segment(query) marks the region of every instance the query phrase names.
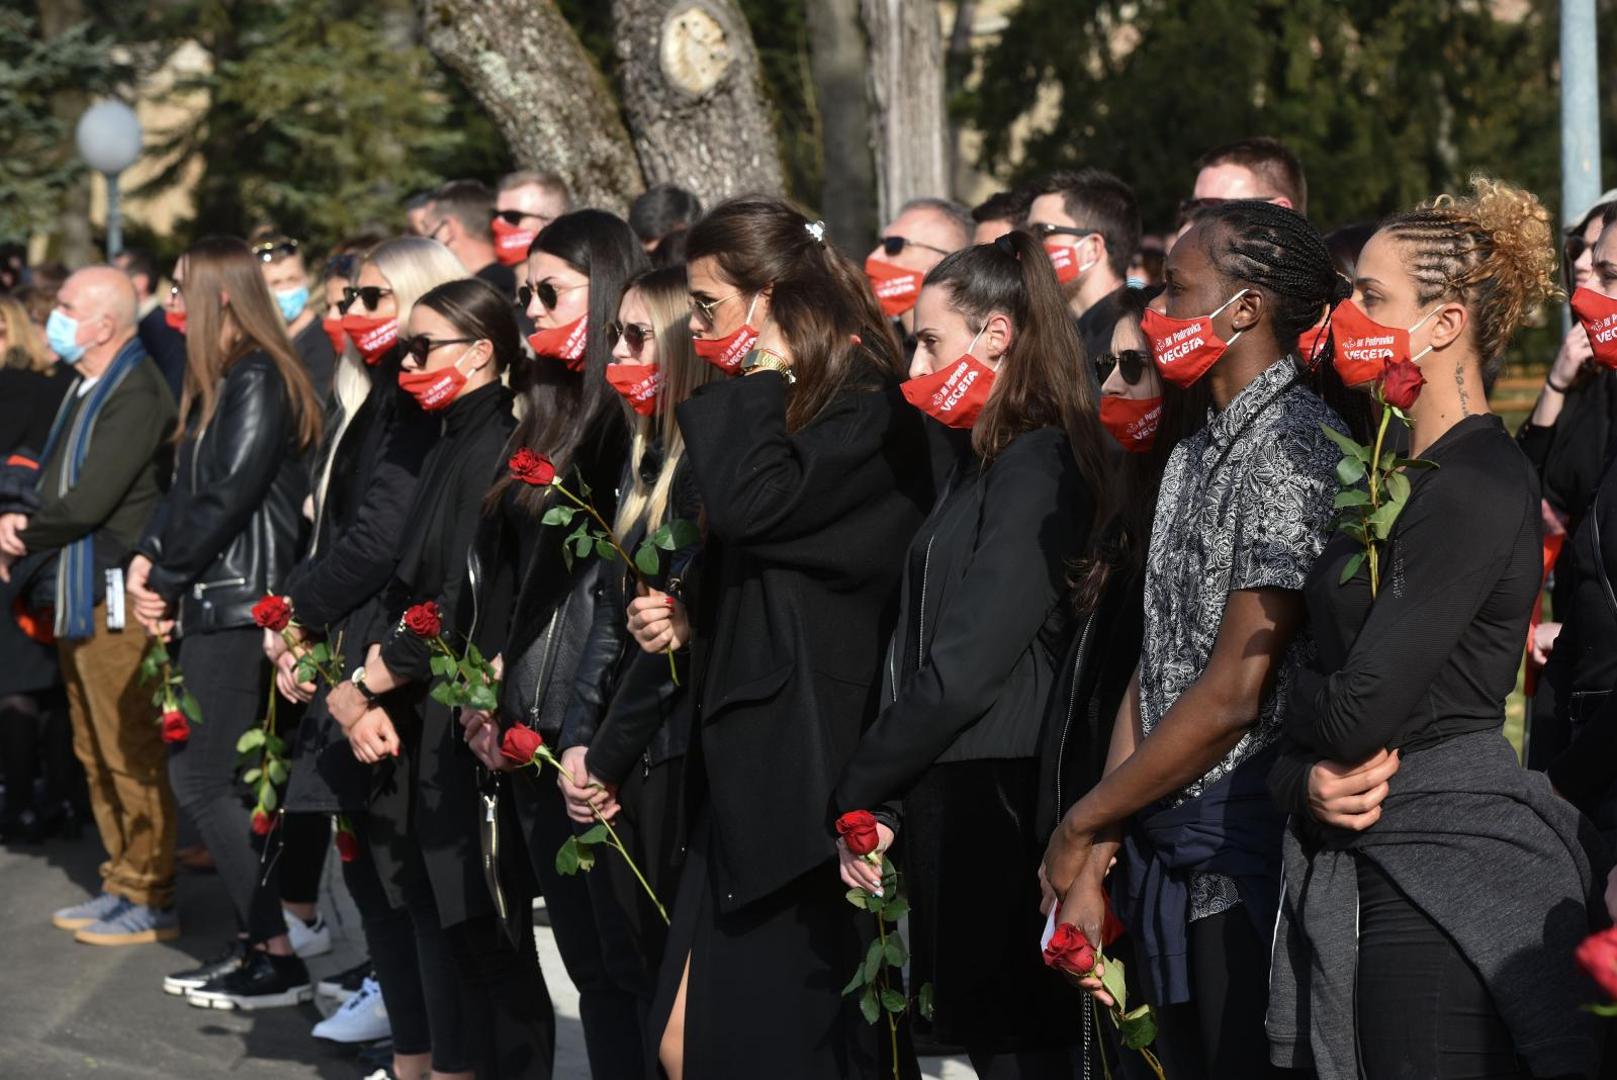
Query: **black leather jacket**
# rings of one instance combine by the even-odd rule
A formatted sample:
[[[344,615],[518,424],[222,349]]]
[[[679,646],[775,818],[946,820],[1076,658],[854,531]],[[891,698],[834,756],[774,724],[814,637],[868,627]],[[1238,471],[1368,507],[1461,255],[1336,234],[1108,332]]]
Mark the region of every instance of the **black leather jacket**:
[[[308,481],[295,444],[294,420],[286,387],[268,355],[256,350],[232,364],[220,382],[216,413],[206,428],[198,431],[196,413],[186,419],[185,433],[177,453],[173,482],[136,549],[152,561],[148,587],[177,606],[182,634],[204,633],[252,625],[251,608],[264,594],[277,589],[296,560],[304,526],[301,510]]]

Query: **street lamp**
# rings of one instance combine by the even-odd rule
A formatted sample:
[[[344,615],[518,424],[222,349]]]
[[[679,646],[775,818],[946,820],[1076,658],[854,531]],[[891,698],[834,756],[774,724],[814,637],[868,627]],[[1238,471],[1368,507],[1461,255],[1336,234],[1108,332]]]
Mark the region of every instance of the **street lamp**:
[[[76,143],[81,156],[91,167],[104,174],[107,187],[107,257],[109,261],[122,250],[121,214],[119,204],[118,176],[139,158],[142,148],[142,130],[134,111],[120,101],[105,99],[93,105],[82,114],[76,127]]]

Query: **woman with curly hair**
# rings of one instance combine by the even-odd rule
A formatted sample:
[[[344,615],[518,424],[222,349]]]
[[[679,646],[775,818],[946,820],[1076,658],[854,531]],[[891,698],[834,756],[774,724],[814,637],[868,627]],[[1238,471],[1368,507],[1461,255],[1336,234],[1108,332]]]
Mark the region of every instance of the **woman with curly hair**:
[[[1411,454],[1438,467],[1406,471],[1411,493],[1380,553],[1380,592],[1372,592],[1365,573],[1343,576],[1363,545],[1341,532],[1329,542],[1303,589],[1319,653],[1293,684],[1286,728],[1291,747],[1270,778],[1276,796],[1292,813],[1285,841],[1285,893],[1275,939],[1268,1027],[1275,1062],[1316,1069],[1322,1080],[1395,1077],[1592,1077],[1600,1055],[1596,1020],[1578,1007],[1596,994],[1575,972],[1573,949],[1603,914],[1582,837],[1588,826],[1541,775],[1523,770],[1501,730],[1541,574],[1538,488],[1532,467],[1488,405],[1484,391],[1512,335],[1537,306],[1557,294],[1550,216],[1533,194],[1479,177],[1466,197],[1447,196],[1383,222],[1356,264],[1355,295],[1365,315],[1387,327],[1404,328],[1425,384],[1411,408]]]

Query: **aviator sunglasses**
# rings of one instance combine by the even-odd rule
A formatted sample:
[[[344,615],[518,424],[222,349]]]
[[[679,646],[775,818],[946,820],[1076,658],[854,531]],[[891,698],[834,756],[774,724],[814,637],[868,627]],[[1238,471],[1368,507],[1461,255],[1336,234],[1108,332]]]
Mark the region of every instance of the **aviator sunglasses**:
[[[614,349],[620,337],[626,342],[631,352],[636,355],[640,354],[646,342],[653,339],[656,335],[651,327],[635,323],[623,323],[615,321],[608,325],[605,332],[608,349]]]

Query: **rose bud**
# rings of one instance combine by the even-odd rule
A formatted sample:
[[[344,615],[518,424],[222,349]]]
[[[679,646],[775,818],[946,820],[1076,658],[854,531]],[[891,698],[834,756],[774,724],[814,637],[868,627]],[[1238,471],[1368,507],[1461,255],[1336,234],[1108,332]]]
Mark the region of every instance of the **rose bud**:
[[[532,728],[518,725],[507,730],[502,739],[500,749],[501,754],[508,759],[523,764],[531,763],[544,743],[540,734]]]
[[[334,840],[340,859],[344,863],[354,862],[359,856],[359,847],[357,836],[351,831],[344,829],[336,832]]]
[[[879,845],[879,837],[876,820],[870,812],[865,810],[855,810],[844,814],[838,818],[835,824],[836,831],[843,840],[849,851],[858,856],[862,856],[875,851]]]
[[[545,456],[536,454],[531,450],[525,447],[516,452],[508,461],[508,470],[513,477],[532,486],[548,486],[555,480],[556,471],[551,461]]]
[[[1085,976],[1093,971],[1096,960],[1096,951],[1079,928],[1069,923],[1061,923],[1056,928],[1044,951],[1043,957],[1046,965],[1074,975]]]
[[[251,819],[251,830],[253,834],[261,837],[267,835],[272,829],[274,825],[274,818],[261,808],[254,810]]]
[[[409,631],[422,638],[429,638],[437,636],[441,632],[442,622],[441,614],[435,601],[428,601],[413,606],[406,611],[403,617],[403,624]]]
[[[162,740],[167,743],[183,743],[188,740],[190,732],[188,720],[182,711],[175,710],[164,712],[160,718],[161,734]]]
[[[1588,937],[1578,947],[1575,954],[1577,960],[1583,968],[1600,986],[1609,997],[1617,1000],[1617,926]]]
[[[287,598],[273,595],[266,595],[253,606],[251,614],[256,626],[279,633],[284,630],[291,621],[292,610]]]
[[[1411,408],[1418,398],[1425,381],[1419,367],[1410,361],[1399,360],[1388,365],[1383,375],[1381,387],[1383,399],[1389,404],[1404,410]]]

